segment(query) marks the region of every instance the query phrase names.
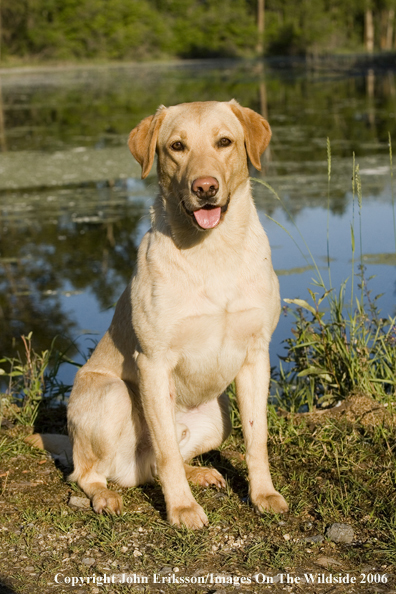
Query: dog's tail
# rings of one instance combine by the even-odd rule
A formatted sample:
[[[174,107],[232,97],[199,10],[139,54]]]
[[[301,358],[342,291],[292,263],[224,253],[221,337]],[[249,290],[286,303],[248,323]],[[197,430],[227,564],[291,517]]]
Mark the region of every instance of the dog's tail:
[[[55,458],[65,459],[69,464],[72,460],[72,445],[68,436],[59,434],[42,434],[36,433],[25,438],[25,442],[32,446],[45,450],[54,455]]]

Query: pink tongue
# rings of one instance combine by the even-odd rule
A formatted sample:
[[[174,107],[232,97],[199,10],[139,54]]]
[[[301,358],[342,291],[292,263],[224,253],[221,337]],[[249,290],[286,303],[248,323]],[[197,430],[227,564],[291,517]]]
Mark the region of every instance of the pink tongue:
[[[193,213],[196,220],[199,226],[205,229],[210,229],[214,227],[219,223],[221,215],[221,207],[210,209],[202,209],[198,210]]]

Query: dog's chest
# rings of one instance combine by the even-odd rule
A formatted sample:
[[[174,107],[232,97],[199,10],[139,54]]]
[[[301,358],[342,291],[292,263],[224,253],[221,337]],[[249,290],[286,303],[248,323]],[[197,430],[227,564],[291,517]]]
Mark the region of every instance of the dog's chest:
[[[271,265],[267,242],[247,247],[243,250],[224,249],[213,254],[203,250],[195,254],[181,255],[159,240],[152,244],[147,240],[144,249],[140,248],[140,266],[132,284],[133,325],[142,350],[149,357],[158,359],[162,357],[172,376],[172,391],[181,404],[190,408],[220,395],[235,378],[247,357],[249,346],[262,340],[264,345],[268,343],[279,312],[279,291],[276,277]],[[167,264],[164,274],[164,260]]]
[[[237,289],[225,291],[222,295],[213,291],[213,283],[210,290],[202,290],[192,301],[193,311],[181,319],[174,331],[171,347],[177,358],[177,364],[173,373],[177,396],[185,404],[192,405],[218,396],[236,376],[246,357],[248,347],[253,338],[262,334],[265,318],[262,305],[255,294],[246,294]]]

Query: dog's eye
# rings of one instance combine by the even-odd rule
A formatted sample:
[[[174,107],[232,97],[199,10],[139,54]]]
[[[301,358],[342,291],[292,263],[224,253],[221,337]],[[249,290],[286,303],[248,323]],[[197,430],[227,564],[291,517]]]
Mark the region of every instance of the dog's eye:
[[[184,150],[184,146],[182,142],[178,141],[175,141],[171,146],[171,148],[175,151],[182,151]]]
[[[224,137],[219,140],[218,145],[220,147],[226,147],[231,145],[232,143],[232,141],[228,138]]]

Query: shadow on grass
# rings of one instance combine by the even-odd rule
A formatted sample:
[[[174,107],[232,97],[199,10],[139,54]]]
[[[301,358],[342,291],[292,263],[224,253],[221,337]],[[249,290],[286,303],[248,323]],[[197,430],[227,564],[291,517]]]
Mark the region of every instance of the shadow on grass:
[[[248,483],[245,477],[242,475],[240,470],[236,469],[230,461],[224,457],[220,451],[212,450],[211,451],[202,455],[201,458],[204,465],[210,465],[217,469],[224,477],[228,482],[233,492],[235,492],[239,497],[241,499],[246,497],[248,493]]]
[[[66,412],[67,408],[65,404],[61,404],[54,406],[47,402],[44,397],[40,403],[36,420],[34,424],[34,433],[48,433],[67,434],[67,421]]]
[[[0,594],[16,594],[14,590],[10,587],[5,584],[5,582],[7,581],[0,577]]]
[[[230,486],[233,492],[237,494],[240,499],[246,498],[248,494],[248,483],[244,476],[242,476],[241,472],[234,467],[231,462],[224,457],[219,451],[213,450],[199,457],[204,466],[212,466],[222,474]],[[159,514],[163,521],[167,521],[166,506],[164,496],[160,485],[157,481],[156,483],[146,484],[141,486],[148,501]]]

